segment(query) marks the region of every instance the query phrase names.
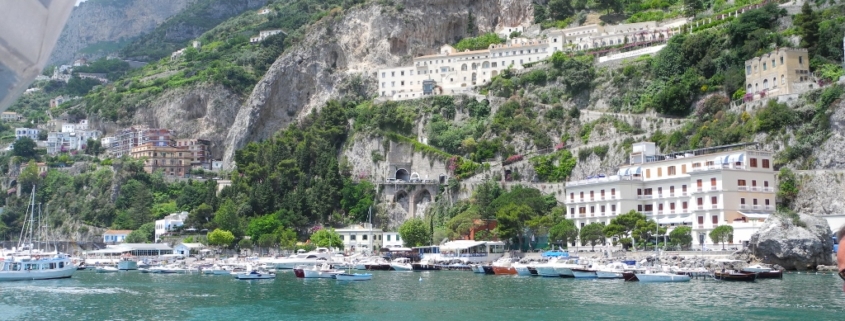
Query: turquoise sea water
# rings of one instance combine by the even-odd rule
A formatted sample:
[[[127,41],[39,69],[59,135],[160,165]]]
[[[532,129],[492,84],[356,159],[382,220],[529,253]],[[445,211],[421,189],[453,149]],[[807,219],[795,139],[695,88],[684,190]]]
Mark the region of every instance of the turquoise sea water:
[[[280,272],[276,280],[240,281],[228,276],[143,274],[136,272],[102,274],[79,270],[72,279],[0,283],[0,319],[5,320],[389,320],[393,321],[418,320],[845,320],[845,294],[842,290],[842,281],[834,275],[786,275],[783,280],[761,280],[755,283],[740,283],[694,280],[688,283],[649,284],[616,280],[591,280],[485,275],[453,271],[427,272],[375,272],[373,281],[343,282],[327,279],[298,279],[290,272]]]

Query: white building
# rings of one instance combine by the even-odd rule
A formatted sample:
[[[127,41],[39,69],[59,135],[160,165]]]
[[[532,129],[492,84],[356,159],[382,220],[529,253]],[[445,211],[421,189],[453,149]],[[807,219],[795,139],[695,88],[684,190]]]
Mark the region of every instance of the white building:
[[[198,254],[200,250],[206,247],[200,243],[180,243],[173,248],[173,253],[186,256],[190,256],[192,254]]]
[[[109,243],[120,243],[124,242],[125,238],[133,231],[131,230],[107,230],[103,235],[103,242],[108,244]]]
[[[376,252],[382,247],[383,231],[378,228],[373,228],[370,224],[366,224],[355,225],[340,229],[335,230],[340,236],[346,251],[353,252],[372,253]]]
[[[504,39],[506,39],[510,38],[510,35],[514,32],[522,33],[524,31],[524,27],[522,26],[513,26],[511,27],[503,26],[496,29],[496,34],[500,37]]]
[[[654,21],[604,26],[595,24],[550,31],[548,37],[552,46],[557,50],[567,51],[591,49],[637,43],[647,43],[668,40],[671,36],[681,33],[682,26],[686,23],[685,18],[660,24]]]
[[[401,237],[398,232],[383,232],[383,248],[399,248],[404,246]]]
[[[273,12],[273,10],[269,8],[262,8],[256,13],[259,15],[265,15]]]
[[[7,112],[2,112],[2,114],[0,114],[0,119],[4,122],[21,121],[23,118],[23,116],[15,112],[11,112],[5,111]]]
[[[661,155],[657,153],[654,143],[642,142],[634,144],[629,164],[621,167],[616,175],[600,175],[579,181],[571,181],[566,184],[566,196],[567,217],[574,220],[578,228],[594,222],[609,224],[612,219],[631,210],[636,210],[671,230],[678,226],[692,226],[694,245],[699,243],[699,235],[703,235],[705,244],[713,244],[707,234],[719,225],[731,225],[734,230],[731,243],[740,244],[750,240],[751,236],[775,210],[776,181],[771,152],[755,150],[752,146],[743,144],[715,147]]]
[[[39,130],[37,129],[25,128],[16,128],[15,130],[15,134],[16,140],[25,137],[27,137],[33,140],[33,141],[37,141],[38,139]]]
[[[174,213],[167,216],[162,219],[155,221],[155,241],[158,242],[160,237],[165,234],[175,230],[180,227],[184,225],[184,223],[188,218],[189,212],[182,212],[180,213]]]
[[[262,30],[260,31],[258,36],[253,37],[249,38],[251,43],[256,43],[260,42],[273,35],[277,34],[282,33],[282,29],[272,29],[268,30]]]

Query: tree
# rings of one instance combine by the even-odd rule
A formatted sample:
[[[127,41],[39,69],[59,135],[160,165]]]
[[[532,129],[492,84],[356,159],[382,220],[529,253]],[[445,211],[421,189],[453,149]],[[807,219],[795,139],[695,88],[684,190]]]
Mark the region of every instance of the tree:
[[[315,246],[319,247],[336,248],[343,249],[343,242],[340,238],[340,235],[333,229],[322,229],[317,231],[311,235],[310,239]]]
[[[399,233],[405,246],[410,247],[429,245],[431,239],[430,228],[426,222],[420,218],[413,218],[404,222],[399,228]]]
[[[689,249],[692,244],[692,238],[691,234],[692,228],[689,226],[679,226],[672,230],[669,235],[671,241],[673,245],[679,246],[683,249]]]
[[[710,238],[715,244],[722,243],[722,248],[724,251],[724,243],[727,242],[733,233],[733,227],[729,225],[719,225],[710,232],[709,235]]]
[[[212,207],[206,203],[202,203],[197,207],[189,213],[187,225],[192,226],[197,228],[201,228],[207,225],[214,217],[214,212]]]
[[[644,242],[648,241],[651,237],[659,235],[664,235],[666,231],[666,227],[658,228],[658,224],[653,220],[641,220],[637,222],[634,230],[632,231],[632,235],[635,241],[640,242]],[[644,243],[644,249],[645,251],[646,244]]]
[[[624,237],[629,236],[630,232],[634,230],[638,222],[646,220],[646,216],[636,210],[632,210],[624,214],[618,216],[611,220],[610,224],[605,229],[605,233],[608,237],[615,236]]]
[[[593,251],[596,245],[600,244],[604,244],[605,240],[605,236],[603,231],[605,227],[605,224],[600,222],[593,222],[583,227],[580,231],[580,235],[581,243],[585,244],[589,243],[592,247]]]
[[[690,17],[694,17],[697,13],[701,12],[704,8],[704,2],[701,0],[684,0],[684,8],[686,16]]]
[[[579,233],[574,221],[566,219],[564,219],[558,223],[550,228],[549,237],[550,241],[555,242],[553,243],[561,242],[565,245],[569,244],[574,243]]]
[[[254,240],[259,240],[260,237],[264,235],[269,235],[271,234],[282,225],[280,221],[272,214],[252,219],[249,223],[245,234],[249,236]]]
[[[100,141],[89,138],[84,146],[84,153],[90,155],[97,156],[102,153],[103,149]]]
[[[228,247],[234,241],[235,237],[231,231],[223,230],[218,228],[208,234],[208,243],[211,245],[216,245],[224,247]]]
[[[232,232],[234,236],[235,235],[243,235],[241,231],[240,225],[240,221],[237,215],[237,208],[235,204],[231,199],[227,199],[221,206],[216,213],[214,217],[214,223],[216,224],[217,228]]]
[[[618,12],[621,10],[622,4],[620,0],[597,0],[598,7],[609,11]]]
[[[296,245],[297,239],[297,234],[293,229],[287,228],[283,226],[279,226],[274,233],[278,242],[279,246],[284,249],[292,249]]]
[[[242,238],[238,243],[238,248],[241,249],[251,249],[253,246],[253,240],[249,238]]]
[[[125,238],[124,242],[129,243],[146,243],[154,240],[155,236],[155,225],[154,221],[149,223],[145,223],[135,230],[134,230]]]
[[[819,29],[819,17],[817,13],[812,10],[809,1],[805,1],[803,5],[802,4],[801,14],[796,17],[794,24],[799,26],[801,40],[800,47],[807,48],[812,58],[818,43]]]
[[[573,9],[570,4],[570,0],[550,0],[548,4],[548,13],[549,17],[555,20],[563,20],[573,13]]]
[[[28,164],[22,168],[18,178],[18,187],[22,192],[29,193],[32,189],[32,185],[37,185],[40,179],[38,165],[31,159]]]
[[[532,219],[535,214],[534,210],[527,205],[519,205],[511,203],[499,209],[496,216],[498,223],[496,229],[499,236],[508,241],[513,238],[518,238],[519,250],[523,248],[524,231],[526,222]]]
[[[13,143],[12,155],[20,157],[24,160],[28,160],[37,159],[37,155],[36,148],[37,146],[35,141],[28,137],[21,137]]]
[[[798,195],[800,184],[795,174],[788,167],[782,167],[778,175],[779,183],[777,197],[779,199],[781,208],[786,209],[791,208],[794,201]]]
[[[496,209],[491,205],[503,192],[502,188],[494,181],[488,180],[477,186],[474,192],[472,201],[476,206],[478,214],[480,214],[480,218],[486,220],[494,219],[496,214]]]

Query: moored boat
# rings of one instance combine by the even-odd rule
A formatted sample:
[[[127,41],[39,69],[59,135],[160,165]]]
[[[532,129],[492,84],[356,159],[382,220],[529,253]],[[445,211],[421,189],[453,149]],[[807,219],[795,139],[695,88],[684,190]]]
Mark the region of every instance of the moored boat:
[[[405,257],[401,257],[393,260],[390,264],[391,268],[396,271],[412,271],[413,267],[411,263],[410,264],[410,259]]]
[[[723,270],[714,272],[714,279],[718,280],[729,281],[741,281],[754,282],[757,278],[757,273],[750,273],[742,272],[731,270]]]
[[[341,270],[333,269],[329,264],[325,263],[321,265],[316,265],[310,268],[302,269],[303,278],[334,278],[335,275],[343,273]]]
[[[687,275],[679,275],[670,273],[662,272],[647,272],[643,273],[636,273],[636,277],[639,282],[654,282],[652,283],[661,282],[689,282],[691,279],[691,277]]]
[[[117,269],[120,270],[138,270],[138,262],[135,260],[129,257],[123,257],[118,263]]]
[[[532,275],[528,264],[522,263],[515,263],[514,262],[513,267],[516,271],[518,276],[530,276]]]
[[[342,273],[335,275],[335,279],[339,280],[340,281],[362,281],[371,280],[372,278],[372,274],[368,273]]]
[[[772,278],[783,279],[783,271],[781,270],[775,269],[771,267],[767,267],[760,264],[743,267],[740,271],[747,273],[753,273],[757,274],[757,279],[768,279]]]
[[[571,268],[572,273],[575,278],[597,278],[597,272],[598,271],[585,268]]]
[[[513,265],[515,259],[511,258],[504,257],[492,263],[492,267],[494,274],[499,275],[513,275],[517,274],[517,272]]]
[[[112,273],[117,272],[120,270],[118,268],[107,266],[99,266],[101,267],[96,267],[95,270],[98,273]]]
[[[270,279],[275,279],[275,274],[273,273],[253,270],[248,273],[240,273],[235,276],[237,279],[242,280],[247,280]]]

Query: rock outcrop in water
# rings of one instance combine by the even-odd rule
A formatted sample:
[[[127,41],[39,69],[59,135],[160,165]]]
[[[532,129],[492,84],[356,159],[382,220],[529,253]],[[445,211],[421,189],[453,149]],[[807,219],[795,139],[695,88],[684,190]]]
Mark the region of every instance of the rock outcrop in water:
[[[822,218],[804,214],[799,214],[800,221],[796,221],[785,215],[772,215],[758,232],[752,235],[747,251],[758,259],[768,263],[777,264],[789,270],[801,270],[814,269],[819,265],[830,265],[834,263],[831,255],[833,246],[832,235],[828,223]]]

